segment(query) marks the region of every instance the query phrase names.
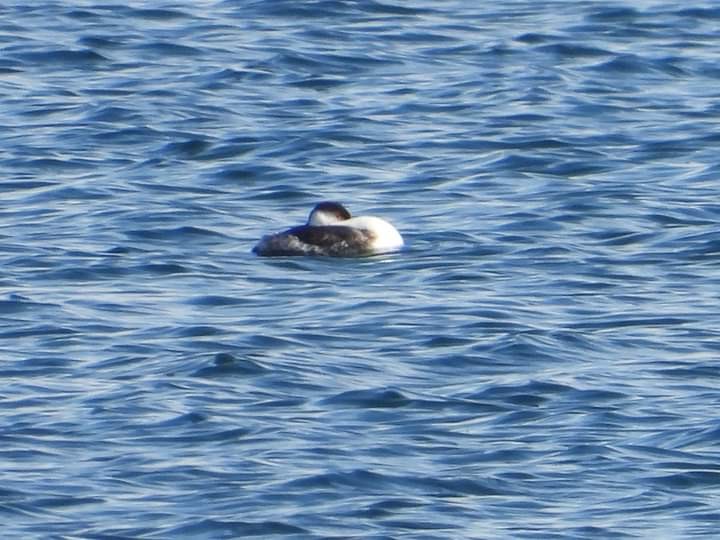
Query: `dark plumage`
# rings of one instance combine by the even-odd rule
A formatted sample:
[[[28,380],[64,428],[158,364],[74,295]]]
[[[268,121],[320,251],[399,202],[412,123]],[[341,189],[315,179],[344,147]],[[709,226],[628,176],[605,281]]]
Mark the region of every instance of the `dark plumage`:
[[[340,221],[346,220],[351,218],[351,214],[342,204],[331,201],[325,201],[317,204],[314,208],[311,215],[318,213],[324,213],[334,215],[337,220]]]
[[[302,225],[277,234],[266,236],[252,249],[255,254],[266,256],[284,256],[301,254],[316,255],[345,256],[356,256],[368,253],[372,235],[367,231],[339,225],[320,226]]]

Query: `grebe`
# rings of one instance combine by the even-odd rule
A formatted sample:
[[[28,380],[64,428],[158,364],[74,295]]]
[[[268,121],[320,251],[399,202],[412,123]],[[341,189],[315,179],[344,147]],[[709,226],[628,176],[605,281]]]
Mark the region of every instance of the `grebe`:
[[[317,204],[311,212],[305,225],[297,226],[280,233],[264,236],[252,250],[259,256],[285,256],[314,255],[344,257],[362,256],[390,252],[401,248],[404,244],[402,237],[392,225],[383,219],[372,216],[351,217],[350,213],[341,203],[325,201]]]

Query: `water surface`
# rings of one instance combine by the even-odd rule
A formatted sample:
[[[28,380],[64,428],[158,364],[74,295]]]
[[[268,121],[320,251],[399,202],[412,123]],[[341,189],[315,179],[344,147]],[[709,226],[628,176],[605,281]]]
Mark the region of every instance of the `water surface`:
[[[4,538],[408,538],[695,538],[715,536],[720,520],[720,369],[720,186],[718,182],[720,10],[710,1],[565,2],[375,1],[223,1],[110,4],[60,1],[0,6],[0,319],[0,480]],[[409,243],[404,252],[362,259],[258,258],[249,251],[260,236],[301,222],[319,200],[340,200],[354,212],[380,215],[396,224]]]

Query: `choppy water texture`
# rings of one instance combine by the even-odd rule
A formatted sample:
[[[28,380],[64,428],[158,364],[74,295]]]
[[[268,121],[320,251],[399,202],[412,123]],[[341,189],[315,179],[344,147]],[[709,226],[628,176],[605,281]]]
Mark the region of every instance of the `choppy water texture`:
[[[720,9],[711,1],[674,2],[341,0],[227,1],[176,3],[4,2],[0,10],[0,293],[0,510],[4,538],[148,539],[265,537],[415,539],[715,537],[720,526],[720,164]],[[381,215],[401,229],[410,246],[402,253],[359,259],[260,259],[249,252],[260,235],[302,222],[316,201],[340,200],[354,212]]]

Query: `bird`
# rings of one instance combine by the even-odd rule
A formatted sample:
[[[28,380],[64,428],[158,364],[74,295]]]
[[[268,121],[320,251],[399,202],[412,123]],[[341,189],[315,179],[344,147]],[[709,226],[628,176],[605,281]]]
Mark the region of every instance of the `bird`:
[[[332,201],[324,201],[315,205],[309,215],[306,224],[293,227],[281,232],[264,236],[260,240],[252,249],[255,254],[266,257],[279,256],[314,256],[351,257],[365,256],[396,251],[404,246],[403,238],[394,226],[382,218],[371,216],[352,217],[349,211],[342,204]]]

